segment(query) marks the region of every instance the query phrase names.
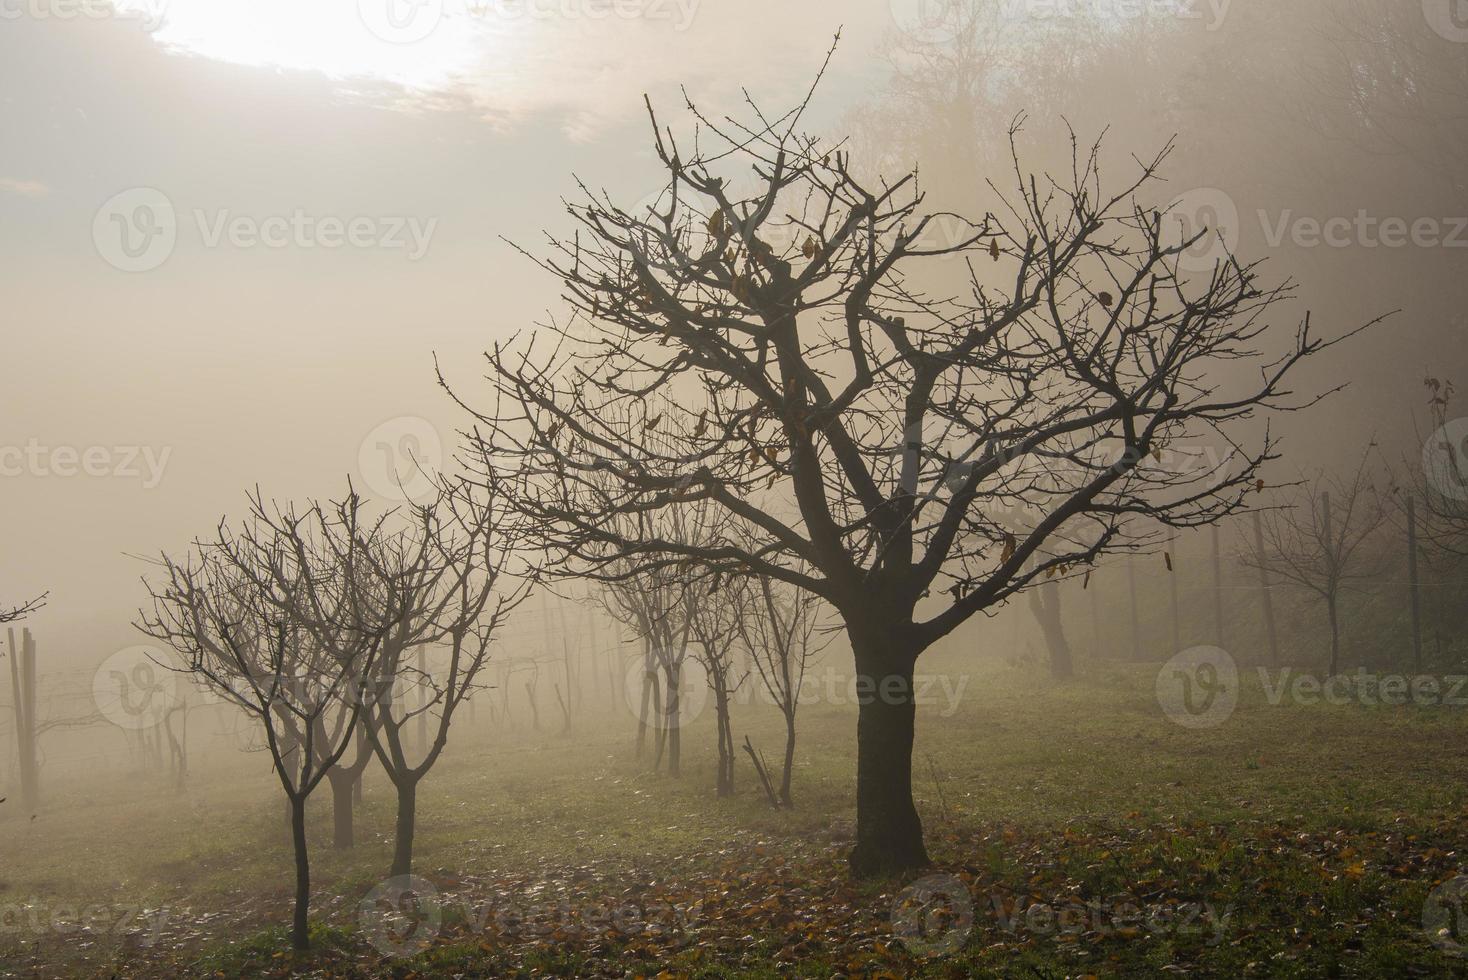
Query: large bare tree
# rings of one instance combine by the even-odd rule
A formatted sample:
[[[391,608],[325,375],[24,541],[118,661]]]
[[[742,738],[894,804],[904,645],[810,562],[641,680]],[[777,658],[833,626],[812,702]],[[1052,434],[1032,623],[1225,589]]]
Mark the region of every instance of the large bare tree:
[[[1166,154],[1140,161],[1114,194],[1102,189],[1100,147],[1073,144],[1071,169],[1058,179],[1026,174],[1015,156],[1012,196],[994,195],[994,212],[971,218],[926,212],[916,174],[865,182],[843,146],[800,131],[808,95],[795,109],[772,117],[753,104],[739,119],[717,118],[689,103],[695,134],[678,138],[650,114],[663,191],[648,205],[626,208],[593,191],[568,206],[576,234],[552,239],[540,265],[560,279],[569,314],[487,354],[494,407],[465,405],[477,418],[474,449],[484,477],[532,520],[557,574],[604,578],[695,562],[705,573],[768,576],[820,596],[838,612],[852,644],[858,685],[857,839],[849,863],[858,875],[922,866],[929,861],[911,789],[915,664],[920,654],[964,623],[1059,569],[1151,543],[1149,528],[1203,526],[1240,507],[1276,448],[1257,413],[1305,407],[1285,382],[1296,364],[1328,347],[1304,322],[1280,336],[1269,319],[1291,286],[1262,286],[1257,267],[1228,259],[1192,281],[1177,269],[1183,241],[1145,198]],[[1238,447],[1238,467],[1217,479],[1147,470],[1137,464],[1168,441],[1205,439]],[[708,500],[759,534],[751,545],[727,535],[691,542],[662,534],[650,516],[695,500]],[[1020,505],[1046,516],[1022,537],[1003,531],[985,512]]]
[[[235,528],[222,521],[211,538],[197,540],[185,558],[161,557],[156,580],[148,583],[152,606],[139,612],[137,628],[183,655],[188,673],[256,721],[289,806],[296,875],[296,892],[291,934],[294,948],[307,949],[310,879],[305,816],[308,799],[354,741],[358,722],[371,695],[371,675],[389,628],[406,614],[395,595],[385,601],[366,592],[360,568],[382,523],[365,521],[362,502],[353,492],[335,503],[304,508],[269,503],[257,492],[251,497],[248,517]]]

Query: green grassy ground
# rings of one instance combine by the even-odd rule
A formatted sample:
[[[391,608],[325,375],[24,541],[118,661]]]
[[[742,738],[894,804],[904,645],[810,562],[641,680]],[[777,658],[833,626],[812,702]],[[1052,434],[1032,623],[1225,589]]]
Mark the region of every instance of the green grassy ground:
[[[1452,905],[1428,896],[1460,872],[1468,823],[1468,708],[1272,704],[1248,674],[1240,706],[1221,727],[1193,731],[1167,720],[1154,697],[1155,668],[1094,664],[1063,686],[1027,670],[988,665],[973,672],[952,717],[922,711],[914,769],[936,868],[901,880],[851,883],[841,863],[853,816],[854,707],[816,704],[802,710],[794,811],[774,812],[762,802],[746,764],[735,799],[713,798],[713,726],[703,717],[687,732],[682,778],[653,774],[633,756],[626,718],[586,716],[567,737],[480,729],[461,736],[421,791],[416,869],[440,895],[431,946],[391,958],[372,945],[358,902],[385,877],[390,858],[391,796],[381,780],[369,783],[355,851],[332,852],[325,789],[313,813],[316,950],[295,957],[284,940],[292,882],[282,809],[262,756],[241,756],[227,768],[198,766],[182,796],[156,778],[122,774],[52,787],[43,812],[0,820],[0,976],[211,974],[681,976],[1125,976],[1166,971],[1199,976],[1468,976],[1468,957],[1424,929],[1424,911]],[[749,706],[735,720],[774,759],[780,743],[774,712]]]

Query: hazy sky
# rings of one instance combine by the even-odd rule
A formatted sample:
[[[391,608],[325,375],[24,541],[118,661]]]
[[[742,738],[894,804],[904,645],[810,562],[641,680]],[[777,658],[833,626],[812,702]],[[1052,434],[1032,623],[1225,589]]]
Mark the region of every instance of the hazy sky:
[[[850,118],[882,91],[888,69],[878,53],[897,31],[921,31],[920,0],[129,0],[0,0],[0,256],[5,302],[0,387],[0,603],[51,588],[52,606],[32,620],[46,656],[93,662],[136,640],[127,624],[141,594],[137,555],[177,548],[241,506],[248,487],[295,499],[339,493],[349,475],[368,493],[391,492],[388,458],[410,449],[435,462],[452,449],[463,416],[434,384],[433,353],[467,393],[480,373],[479,352],[556,306],[555,284],[500,239],[538,245],[542,227],[566,227],[559,197],[574,194],[573,173],[631,203],[662,186],[648,144],[642,92],[679,124],[680,83],[708,107],[733,109],[746,85],[764,106],[785,108],[810,81],[838,27],[845,38],[810,125]],[[1371,347],[1395,388],[1415,384],[1430,356],[1412,343],[1384,334]],[[1229,4],[1189,0],[1187,28],[1211,32]],[[1111,100],[1121,115],[1131,106],[1123,92]],[[1354,427],[1373,424],[1357,407]]]
[[[152,0],[112,8],[98,0],[5,0],[0,12],[0,256],[5,291],[0,480],[0,598],[52,588],[52,607],[32,620],[47,654],[95,660],[127,642],[141,565],[125,555],[176,547],[240,505],[249,486],[293,497],[337,492],[350,474],[370,491],[386,471],[381,443],[450,449],[459,415],[434,383],[432,353],[465,384],[478,376],[477,352],[531,321],[556,298],[553,284],[499,239],[538,243],[540,227],[561,222],[560,195],[573,193],[572,172],[635,199],[659,186],[646,142],[643,91],[674,115],[680,82],[713,105],[730,105],[740,83],[779,106],[808,80],[843,21],[847,51],[824,94],[823,109],[836,114],[877,68],[867,52],[892,23],[887,4],[612,0],[375,6],[368,0],[170,0],[160,22]],[[772,39],[766,29],[777,10],[783,30]]]

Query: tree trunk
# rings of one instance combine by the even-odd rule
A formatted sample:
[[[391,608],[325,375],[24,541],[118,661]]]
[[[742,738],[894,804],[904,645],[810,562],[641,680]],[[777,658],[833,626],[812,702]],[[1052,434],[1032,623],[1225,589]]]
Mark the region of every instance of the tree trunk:
[[[780,803],[787,808],[793,805],[791,785],[796,738],[795,719],[793,710],[786,713],[786,740],[780,792]]]
[[[337,772],[334,768],[328,775],[333,805],[333,847],[339,850],[351,849],[354,845],[353,799],[355,787],[359,777],[350,771]]]
[[[406,783],[397,787],[398,798],[395,837],[395,847],[391,875],[394,877],[410,875],[412,870],[412,859],[416,804],[416,783]]]
[[[1064,632],[1061,616],[1060,600],[1057,583],[1045,582],[1031,592],[1031,605],[1033,613],[1040,627],[1048,649],[1050,670],[1054,679],[1063,680],[1072,678],[1074,674],[1072,654]]]
[[[1334,677],[1338,672],[1339,650],[1339,632],[1337,608],[1335,598],[1332,594],[1327,600],[1328,614],[1331,638],[1330,655],[1328,677]]]
[[[296,871],[296,893],[291,936],[293,949],[304,950],[309,948],[308,917],[310,893],[310,879],[306,832],[306,796],[293,796],[290,800],[291,825]]]
[[[718,686],[715,690],[718,745],[718,769],[716,783],[716,792],[719,797],[728,797],[734,793],[733,776],[734,748],[732,740],[732,727],[730,717],[730,697],[725,687],[725,679],[721,677],[716,682]]]
[[[929,866],[921,823],[913,800],[911,761],[915,730],[915,708],[913,678],[914,655],[903,649],[878,649],[884,641],[855,628],[850,631],[856,655],[859,712],[858,725],[857,820],[856,843],[847,860],[854,875],[862,878]]]
[[[669,775],[676,777],[680,776],[681,739],[680,734],[680,673],[678,668],[674,667],[667,672],[665,697],[667,706],[667,715],[665,723],[668,739],[668,751]]]

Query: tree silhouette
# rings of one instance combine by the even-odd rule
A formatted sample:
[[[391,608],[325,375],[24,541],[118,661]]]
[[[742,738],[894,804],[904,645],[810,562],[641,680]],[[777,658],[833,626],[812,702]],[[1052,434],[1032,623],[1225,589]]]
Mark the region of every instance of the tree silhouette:
[[[853,646],[859,706],[855,874],[921,867],[928,859],[910,785],[916,658],[967,620],[1044,579],[1114,551],[1148,546],[1156,528],[1205,525],[1241,507],[1276,444],[1251,424],[1262,409],[1298,410],[1320,396],[1295,397],[1284,384],[1295,365],[1335,343],[1313,337],[1308,317],[1278,344],[1268,319],[1291,285],[1261,286],[1256,266],[1227,260],[1191,282],[1176,261],[1198,238],[1181,241],[1141,198],[1167,154],[1141,161],[1117,194],[1103,193],[1098,146],[1072,141],[1071,170],[1060,179],[1025,173],[1010,135],[1016,193],[979,218],[928,213],[914,172],[889,181],[863,181],[844,147],[799,131],[810,93],[791,111],[770,117],[752,102],[741,119],[714,118],[688,102],[696,133],[680,142],[648,106],[664,189],[651,205],[626,210],[601,193],[567,205],[577,232],[552,241],[539,265],[559,278],[571,313],[487,354],[494,407],[478,409],[470,454],[481,478],[528,517],[555,573],[604,579],[694,562],[706,575],[763,575],[818,595],[837,610]],[[1238,465],[1227,474],[1176,474],[1142,465],[1168,442],[1204,439],[1236,446]],[[751,543],[725,532],[695,542],[659,533],[655,514],[705,499],[757,534]],[[1046,515],[1022,537],[1005,531],[988,512],[1019,506]]]

